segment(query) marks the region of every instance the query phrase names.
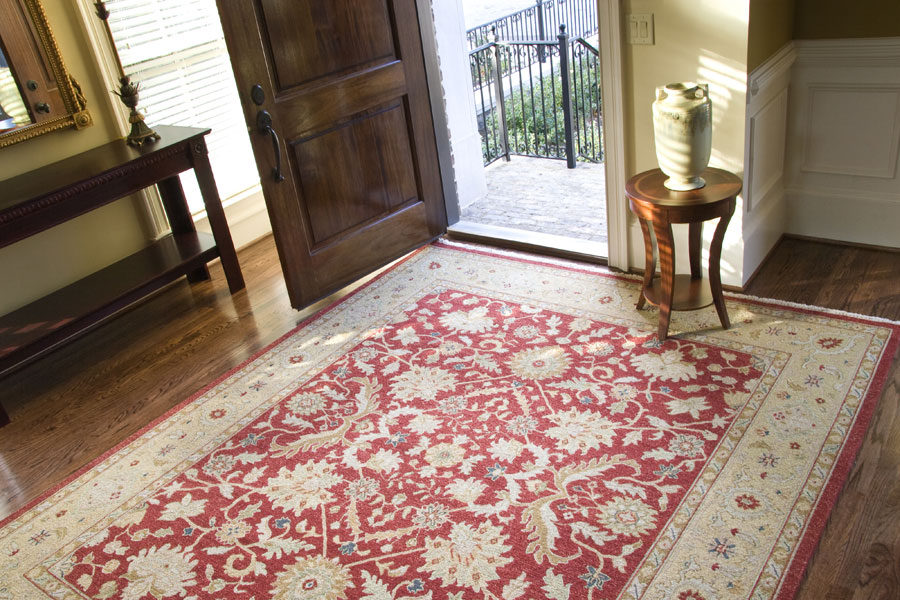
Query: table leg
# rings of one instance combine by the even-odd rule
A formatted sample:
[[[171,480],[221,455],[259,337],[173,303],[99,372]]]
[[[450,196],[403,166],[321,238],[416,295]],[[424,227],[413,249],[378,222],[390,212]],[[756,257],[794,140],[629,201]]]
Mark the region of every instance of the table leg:
[[[178,175],[157,182],[157,186],[173,233],[192,233],[196,230]],[[211,279],[208,269],[205,265],[186,274],[189,282],[193,283]]]
[[[658,337],[660,342],[667,340],[674,294],[675,250],[671,224],[654,221],[653,226],[659,256],[661,276],[661,295],[657,298],[659,311]]]
[[[200,140],[191,143],[191,152],[195,173],[204,202],[210,224],[218,249],[222,266],[232,295],[245,287],[244,281],[230,232],[209,161],[205,143]]]
[[[725,233],[735,208],[735,200],[733,197],[730,202],[730,207],[728,213],[720,218],[713,237],[710,248],[709,267],[709,278],[711,291],[716,309],[721,323],[724,329],[730,328],[730,321],[727,312],[724,299],[721,281],[720,270],[720,264],[721,254]]]
[[[639,297],[636,307],[639,311],[645,306],[646,298],[644,290],[648,289],[652,286],[652,282],[656,269],[656,263],[650,231],[647,221],[643,219],[639,219],[645,245],[645,265],[643,285]]]
[[[694,280],[702,277],[701,257],[702,239],[702,234],[703,222],[693,222],[689,224],[689,255],[691,276]]]

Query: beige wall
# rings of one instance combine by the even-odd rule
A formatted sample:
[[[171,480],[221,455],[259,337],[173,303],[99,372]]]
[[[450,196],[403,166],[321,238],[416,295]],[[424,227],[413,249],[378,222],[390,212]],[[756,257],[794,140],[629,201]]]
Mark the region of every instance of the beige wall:
[[[625,102],[626,176],[657,167],[652,124],[651,109],[656,87],[670,82],[683,81],[709,82],[713,108],[713,146],[710,164],[743,175],[749,0],[624,0],[623,13],[653,13],[655,22],[655,46],[623,45],[623,68],[625,80]],[[723,252],[722,269],[723,284],[742,286],[743,256],[741,210],[740,205],[729,227]],[[643,263],[643,243],[639,229],[633,221],[629,229],[631,254],[630,263],[640,267]],[[686,241],[678,246],[685,249],[678,255],[679,269],[683,270],[682,259],[686,259]],[[703,232],[708,241],[711,237],[713,227],[707,226]]]
[[[0,281],[5,282],[0,293],[0,314],[4,314],[115,261],[143,247],[146,239],[141,220],[132,200],[126,199],[93,212],[22,242],[0,249]],[[95,125],[79,131],[71,130],[47,134],[0,150],[0,180],[54,162],[115,139],[121,135],[110,113],[110,104],[95,61],[92,56],[79,13],[71,0],[42,0],[50,24],[69,70],[82,86]]]
[[[710,83],[714,112],[713,149],[711,164],[743,174],[745,96],[748,65],[748,33],[751,0],[623,0],[623,13],[646,12],[655,13],[656,39],[655,46],[624,46],[626,162],[626,175],[656,167],[650,107],[656,87],[669,82],[693,80]],[[5,313],[139,249],[146,243],[140,216],[130,200],[119,202],[0,251],[0,280],[16,282],[0,295],[0,314]],[[73,155],[119,136],[103,86],[76,8],[67,0],[44,0],[44,5],[71,72],[81,82],[96,124],[91,129],[54,133],[35,140],[0,150],[0,179]],[[740,286],[742,274],[741,209],[730,226],[723,255],[723,282]],[[632,226],[632,264],[642,265],[643,251],[639,230]],[[753,4],[766,5],[766,0],[753,0]],[[707,238],[713,228],[707,227]]]
[[[747,71],[751,72],[791,40],[793,35],[795,7],[795,0],[750,0],[748,44]]]
[[[819,39],[885,37],[900,36],[900,1],[896,0],[796,0],[796,9],[793,35],[794,39]]]

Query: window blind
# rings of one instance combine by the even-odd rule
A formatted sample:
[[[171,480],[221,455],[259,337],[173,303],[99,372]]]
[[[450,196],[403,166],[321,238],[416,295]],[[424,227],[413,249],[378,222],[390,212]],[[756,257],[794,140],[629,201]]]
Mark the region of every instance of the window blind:
[[[207,138],[210,160],[220,195],[224,201],[259,188],[259,180],[216,5],[214,0],[107,0],[105,4],[110,13],[109,23],[125,73],[140,84],[140,106],[150,127],[161,124],[211,128],[211,133]],[[190,209],[194,214],[204,209],[197,182],[191,173],[181,178]]]

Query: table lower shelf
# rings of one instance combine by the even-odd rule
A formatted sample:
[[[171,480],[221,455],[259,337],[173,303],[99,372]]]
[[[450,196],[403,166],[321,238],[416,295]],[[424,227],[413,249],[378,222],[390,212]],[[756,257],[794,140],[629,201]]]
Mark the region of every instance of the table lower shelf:
[[[672,310],[683,311],[698,310],[713,304],[713,298],[708,280],[704,278],[693,278],[688,274],[680,274],[674,276],[674,289]],[[662,295],[662,283],[660,277],[654,277],[650,287],[644,287],[644,296],[649,303],[659,306]]]
[[[198,232],[165,236],[144,249],[47,296],[0,318],[0,375],[21,367],[65,342],[88,331],[107,318],[180,277],[204,267],[207,262],[219,256],[218,249],[212,235]]]

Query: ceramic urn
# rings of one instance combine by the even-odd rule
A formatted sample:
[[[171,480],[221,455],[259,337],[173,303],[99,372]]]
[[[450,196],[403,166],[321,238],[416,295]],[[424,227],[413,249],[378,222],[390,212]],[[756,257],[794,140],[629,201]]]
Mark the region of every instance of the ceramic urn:
[[[657,97],[653,104],[653,117],[656,151],[660,169],[669,177],[663,184],[671,190],[684,191],[701,188],[706,184],[700,175],[708,165],[711,149],[712,113],[707,84],[687,82],[668,84],[657,89]]]

